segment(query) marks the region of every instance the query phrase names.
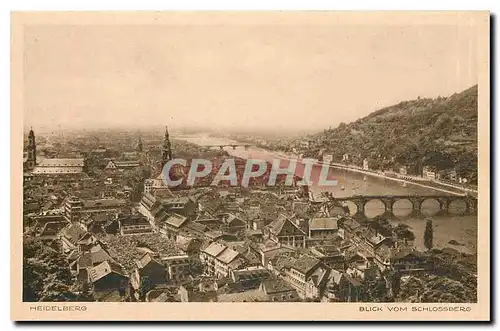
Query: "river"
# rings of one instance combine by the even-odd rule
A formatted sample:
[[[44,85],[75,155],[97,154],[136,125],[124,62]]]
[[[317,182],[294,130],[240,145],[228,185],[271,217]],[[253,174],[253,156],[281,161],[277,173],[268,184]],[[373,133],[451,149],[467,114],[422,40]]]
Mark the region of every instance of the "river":
[[[313,182],[309,189],[316,194],[322,191],[332,192],[335,197],[351,196],[356,194],[361,195],[397,195],[416,194],[423,195],[448,194],[429,188],[422,187],[409,183],[405,187],[399,182],[388,179],[340,169],[330,168],[328,174],[327,179],[337,179],[339,183],[335,186],[318,186],[317,181],[322,166],[315,166],[312,171],[311,178]],[[434,246],[438,248],[448,247],[456,249],[462,252],[472,254],[476,253],[477,241],[477,215],[459,215],[465,208],[464,204],[458,201],[451,204],[450,209],[452,215],[446,216],[439,216],[433,215],[440,209],[437,201],[430,199],[423,202],[422,209],[423,214],[433,219],[434,233]],[[412,209],[411,203],[405,199],[395,203],[394,210],[396,217],[391,222],[396,223],[404,223],[410,226],[416,238],[415,243],[418,248],[424,250],[423,235],[426,221],[422,218],[413,218],[408,216]],[[235,148],[227,147],[223,149],[233,156],[248,159],[258,159],[270,162],[278,158],[282,160],[281,167],[287,167],[289,160],[291,156],[254,147],[245,148],[241,147]],[[177,138],[202,146],[211,145],[238,144],[238,142],[227,139],[217,138],[206,136],[186,136]],[[382,201],[374,201],[367,203],[365,213],[369,218],[383,213],[385,209]],[[296,174],[301,176],[303,169],[302,165],[299,161]],[[355,204],[349,204],[350,210],[355,213]],[[455,240],[459,245],[450,244],[449,240]]]

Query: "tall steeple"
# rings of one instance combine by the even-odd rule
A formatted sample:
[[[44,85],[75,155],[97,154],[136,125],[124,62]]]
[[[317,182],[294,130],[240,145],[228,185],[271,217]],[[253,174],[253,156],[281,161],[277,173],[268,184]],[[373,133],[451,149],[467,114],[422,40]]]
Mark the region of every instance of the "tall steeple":
[[[139,135],[137,145],[136,147],[136,151],[140,153],[141,152],[143,151],[143,145],[142,140],[140,135]]]
[[[165,129],[165,133],[163,146],[162,151],[162,163],[161,167],[163,170],[164,165],[170,160],[172,159],[171,143],[170,142],[169,137],[168,128],[166,125]]]
[[[28,152],[27,165],[28,169],[33,169],[36,165],[36,143],[34,131],[31,127],[28,136]]]

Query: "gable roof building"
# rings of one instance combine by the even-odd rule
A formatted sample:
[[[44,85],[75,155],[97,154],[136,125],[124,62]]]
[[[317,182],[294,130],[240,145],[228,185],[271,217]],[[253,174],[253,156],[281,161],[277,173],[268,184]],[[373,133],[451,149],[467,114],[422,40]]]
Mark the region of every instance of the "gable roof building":
[[[280,213],[279,217],[268,225],[266,233],[266,236],[275,242],[294,247],[305,247],[306,241],[306,233],[301,229],[288,217]]]

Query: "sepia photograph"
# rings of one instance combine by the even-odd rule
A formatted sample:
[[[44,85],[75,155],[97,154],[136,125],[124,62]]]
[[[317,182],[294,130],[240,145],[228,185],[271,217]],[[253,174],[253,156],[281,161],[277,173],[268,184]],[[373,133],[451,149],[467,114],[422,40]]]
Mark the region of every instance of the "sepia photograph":
[[[18,12],[12,14],[12,203],[11,230],[12,318],[18,320],[131,320],[419,320],[486,320],[490,319],[489,72],[489,12],[98,12],[92,13]]]

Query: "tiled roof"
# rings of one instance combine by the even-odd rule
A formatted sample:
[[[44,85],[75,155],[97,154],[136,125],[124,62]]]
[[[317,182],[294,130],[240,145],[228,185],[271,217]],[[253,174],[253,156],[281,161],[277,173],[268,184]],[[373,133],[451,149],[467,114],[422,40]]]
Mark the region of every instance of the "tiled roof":
[[[82,158],[63,158],[59,159],[53,158],[55,159],[44,159],[40,162],[38,166],[41,167],[83,167],[84,165],[84,159]]]
[[[228,248],[227,248],[221,252],[217,257],[218,260],[226,264],[228,264],[232,262],[239,254],[238,252],[232,249]]]
[[[62,235],[68,239],[71,243],[75,244],[86,232],[83,228],[79,226],[74,224],[70,224],[70,225],[63,229],[62,231]]]
[[[194,238],[182,236],[177,236],[176,240],[176,244],[181,250],[185,251],[189,249],[189,245],[193,242]]]
[[[64,228],[67,224],[66,222],[49,222],[45,224],[40,234],[41,236],[54,235],[58,233],[59,233],[60,230]]]
[[[307,274],[309,272],[320,262],[319,260],[312,257],[306,255],[302,255],[301,257],[296,260],[292,267],[293,268],[303,273],[303,274]]]
[[[292,287],[287,283],[285,281],[278,278],[274,278],[276,279],[269,279],[265,280],[262,282],[263,288],[266,294],[274,294],[278,293],[294,291],[293,287]]]
[[[120,221],[121,226],[125,226],[144,225],[150,225],[149,221],[148,220],[145,216],[138,214],[134,214],[132,215],[121,215],[118,219],[119,223]]]
[[[146,253],[140,258],[135,261],[138,268],[141,269],[145,267],[147,265],[152,262],[158,264],[162,265],[161,263],[157,261],[148,253]]]
[[[42,167],[38,166],[33,170],[33,174],[37,175],[38,174],[75,174],[82,173],[82,168],[80,167]]]
[[[91,251],[83,254],[78,260],[78,265],[82,268],[92,267],[95,265],[103,262],[112,260],[111,256],[99,245],[92,247]]]
[[[334,269],[331,269],[330,272],[329,279],[334,282],[334,283],[338,285],[339,284],[341,280],[343,275],[342,272],[338,271]]]
[[[184,224],[186,221],[188,219],[184,216],[177,214],[172,214],[171,216],[167,218],[166,223],[174,227],[178,228]]]
[[[235,281],[242,281],[256,279],[264,279],[269,277],[270,275],[269,271],[263,267],[259,266],[260,267],[251,267],[243,269],[235,270],[231,273]]]
[[[190,231],[191,230],[197,232],[203,233],[204,232],[208,229],[207,228],[205,225],[195,222],[190,221],[185,224],[186,226],[186,231]]]
[[[145,206],[151,211],[155,206],[156,199],[153,195],[148,192],[149,193],[144,194],[144,195],[141,200],[141,203]]]
[[[309,226],[310,230],[324,230],[328,229],[328,230],[332,229],[336,229],[338,228],[338,224],[337,223],[338,219],[336,218],[312,218],[309,222]]]
[[[227,247],[221,244],[214,242],[204,249],[204,253],[205,253],[211,256],[216,257],[224,251]]]
[[[122,276],[126,277],[123,273],[122,268],[118,265],[109,261],[105,261],[90,269],[89,275],[91,282],[95,282],[113,272],[122,275]]]
[[[96,200],[83,200],[82,203],[84,208],[89,208],[108,207],[120,207],[126,205],[125,200],[113,199],[100,199]]]
[[[171,197],[173,198],[162,199],[162,203],[165,204],[184,204],[189,202],[191,198],[187,197]]]

